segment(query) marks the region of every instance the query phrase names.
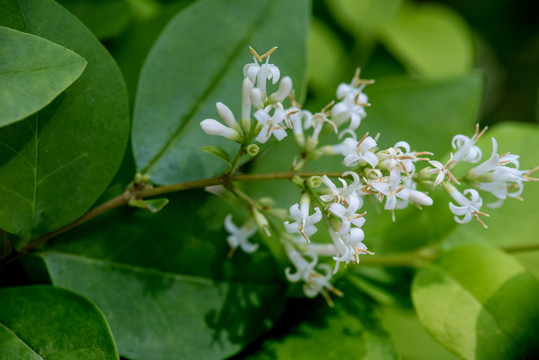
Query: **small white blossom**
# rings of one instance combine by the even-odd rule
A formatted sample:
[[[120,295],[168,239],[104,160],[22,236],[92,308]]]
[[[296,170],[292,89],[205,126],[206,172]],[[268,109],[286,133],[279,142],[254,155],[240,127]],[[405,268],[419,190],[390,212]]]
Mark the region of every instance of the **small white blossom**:
[[[330,291],[339,296],[344,295],[340,291],[333,286],[329,281],[332,276],[330,265],[324,264],[319,264],[318,268],[326,274],[322,275],[314,269],[317,266],[318,258],[316,254],[312,252],[305,253],[307,256],[311,257],[311,261],[307,261],[300,253],[293,249],[286,252],[289,258],[296,268],[296,272],[292,274],[290,267],[285,268],[285,275],[289,282],[296,282],[302,280],[305,282],[303,289],[305,295],[310,298],[315,298],[319,293],[323,296],[330,306],[334,306],[329,294]]]
[[[454,199],[458,206],[450,202],[449,205],[450,211],[455,215],[454,220],[459,223],[469,223],[473,217],[483,226],[487,229],[487,227],[478,215],[487,216],[489,215],[480,211],[483,201],[478,192],[473,189],[468,189],[461,193],[451,185],[447,183],[444,183],[444,187],[451,197]],[[470,198],[466,197],[467,194],[470,194]],[[458,217],[462,215],[462,219]]]
[[[446,177],[452,181],[456,184],[460,184],[460,182],[454,177],[450,171],[455,162],[451,154],[450,160],[444,165],[440,162],[435,160],[429,160],[429,163],[435,168],[426,170],[430,174],[437,174],[436,178],[434,182],[433,187],[439,185]]]
[[[343,225],[351,223],[358,227],[362,227],[365,222],[364,217],[365,213],[361,214],[357,214],[358,209],[362,206],[363,201],[357,194],[353,193],[348,198],[348,206],[346,207],[338,203],[332,203],[329,208],[329,212],[340,218],[342,221]]]
[[[386,196],[386,201],[384,209],[389,210],[394,210],[397,205],[397,197],[403,200],[408,201],[410,190],[405,187],[400,185],[400,176],[395,176],[399,173],[396,170],[392,171],[392,176],[383,178],[379,180],[370,180],[368,183],[371,189],[377,192],[379,200],[382,201],[383,197]]]
[[[272,52],[278,48],[276,46],[260,57],[250,46],[249,49],[253,54],[253,58],[254,62],[244,66],[243,71],[244,77],[248,78],[261,92],[263,97],[266,98],[266,81],[271,79],[273,84],[277,83],[280,77],[280,71],[278,67],[274,65],[269,63],[269,58]],[[259,63],[266,57],[266,63],[259,65]]]
[[[359,180],[359,176],[354,172],[349,171],[349,172],[342,173],[344,177],[349,175],[353,177],[353,183],[349,185],[342,177],[337,179],[342,183],[343,187],[340,189],[325,175],[321,176],[322,181],[326,186],[329,190],[330,193],[325,195],[319,196],[321,200],[327,203],[340,202],[347,204],[349,196],[350,196],[358,191],[361,184]],[[360,207],[362,206],[362,200],[363,199],[359,198],[361,202]]]
[[[479,133],[479,125],[476,125],[475,134],[470,138],[460,134],[453,137],[452,141],[452,145],[453,149],[457,150],[452,158],[455,160],[455,164],[461,161],[475,163],[481,160],[482,153],[479,147],[475,145],[475,144],[484,133],[487,129],[486,127]]]
[[[336,232],[332,229],[328,230],[331,238],[338,253],[333,258],[336,262],[336,264],[333,273],[335,274],[338,270],[339,266],[341,262],[345,264],[345,266],[351,261],[359,262],[359,254],[375,254],[368,251],[366,245],[362,242],[364,238],[364,231],[360,228],[351,228],[349,223],[347,224],[343,224],[340,230]]]
[[[254,115],[258,122],[263,125],[263,126],[255,140],[260,143],[265,143],[270,137],[273,134],[276,139],[280,141],[287,135],[285,129],[281,124],[285,118],[285,114],[283,110],[277,107],[271,117],[269,113],[262,109],[257,110]]]
[[[290,207],[290,213],[295,222],[291,223],[285,220],[284,224],[286,231],[293,234],[295,233],[299,233],[310,243],[309,237],[315,233],[316,233],[317,229],[314,224],[318,223],[322,219],[322,215],[320,210],[317,206],[315,209],[315,213],[309,216],[309,203],[305,201],[301,201],[301,205],[296,203]]]
[[[227,238],[227,242],[232,249],[235,249],[239,246],[244,252],[249,253],[253,253],[258,249],[259,245],[251,243],[248,241],[250,237],[254,235],[257,230],[257,227],[253,225],[252,227],[248,228],[244,226],[238,228],[232,221],[232,215],[230,214],[225,217],[224,224],[225,228],[230,234]]]
[[[334,146],[334,153],[340,153],[345,156],[343,163],[344,165],[349,167],[366,162],[374,168],[378,163],[379,159],[371,150],[377,147],[376,141],[366,133],[359,142],[352,138],[348,138],[341,144]]]

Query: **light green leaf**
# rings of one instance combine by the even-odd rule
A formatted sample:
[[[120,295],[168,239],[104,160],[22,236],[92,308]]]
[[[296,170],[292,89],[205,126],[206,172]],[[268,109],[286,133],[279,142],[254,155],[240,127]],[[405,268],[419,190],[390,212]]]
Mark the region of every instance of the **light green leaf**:
[[[244,357],[248,359],[350,359],[358,360],[377,359],[381,360],[398,358],[397,354],[391,339],[382,325],[382,321],[377,309],[360,293],[341,282],[337,287],[345,292],[344,298],[336,299],[334,308],[330,308],[322,299],[317,300],[307,299],[290,301],[281,319],[261,346],[254,354]]]
[[[118,69],[105,49],[77,19],[51,0],[4,0],[0,9],[0,25],[7,26],[50,40],[83,56],[89,63],[80,78],[49,105],[37,113],[23,120],[0,129],[0,227],[23,238],[15,245],[20,249],[29,238],[57,229],[81,216],[101,194],[113,177],[122,159],[128,136],[129,118],[125,86]]]
[[[110,329],[105,319],[96,306],[81,296],[66,290],[49,286],[31,286],[23,287],[4,288],[0,289],[0,358],[4,359],[37,360],[59,359],[82,360],[102,360],[119,358]]]
[[[412,71],[429,78],[441,78],[459,76],[466,73],[472,66],[474,59],[474,53],[473,40],[465,22],[458,14],[445,6],[429,4],[417,6],[411,5],[403,6],[393,21],[383,28],[381,39],[385,46]]]
[[[380,28],[388,24],[396,14],[403,0],[333,0],[327,2],[332,12],[339,22],[357,36],[362,38],[376,36]]]
[[[230,165],[232,161],[232,160],[228,152],[221,148],[216,146],[203,146],[205,147],[200,147],[199,150],[203,151],[220,159],[221,159]]]
[[[143,200],[132,199],[128,202],[129,206],[141,208],[149,211],[152,213],[156,213],[163,209],[169,202],[169,200],[165,198],[161,198],[157,199],[153,199]]]
[[[196,191],[171,196],[169,205],[157,214],[126,208],[99,218],[57,241],[38,256],[46,265],[53,284],[75,291],[89,298],[101,308],[110,324],[121,355],[128,358],[145,359],[221,359],[233,355],[270,328],[282,310],[285,301],[284,288],[274,261],[263,244],[254,254],[245,254],[239,248],[230,259],[227,255],[230,251],[223,226],[224,217],[229,212],[234,214],[233,221],[239,226],[242,222],[241,214],[218,198]],[[252,242],[260,241],[255,237]]]
[[[421,323],[443,345],[465,359],[528,359],[539,350],[536,335],[539,330],[539,282],[512,257],[494,248],[478,245],[472,245],[453,249],[445,253],[431,266],[421,269],[415,277],[412,289],[412,298]]]
[[[225,139],[205,134],[198,125],[202,119],[216,117],[215,103],[220,100],[236,112],[240,109],[242,72],[243,65],[253,60],[248,48],[249,44],[261,53],[276,45],[280,47],[271,57],[271,62],[279,66],[282,75],[290,75],[301,99],[305,66],[305,43],[309,12],[308,1],[265,0],[261,1],[236,0],[232,1],[202,0],[180,12],[167,26],[150,52],[141,73],[135,107],[132,133],[134,153],[138,171],[151,174],[154,183],[162,185],[214,176],[224,170],[224,165],[217,160],[206,156],[197,150],[202,144],[219,146],[230,152],[236,146]]]
[[[79,77],[87,64],[85,60],[74,52],[40,37],[0,26],[0,127],[4,126],[24,118],[36,112],[48,104]]]

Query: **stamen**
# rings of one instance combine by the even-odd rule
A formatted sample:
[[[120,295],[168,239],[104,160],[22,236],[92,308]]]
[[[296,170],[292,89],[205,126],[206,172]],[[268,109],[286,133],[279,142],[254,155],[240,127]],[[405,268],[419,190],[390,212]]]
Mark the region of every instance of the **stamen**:
[[[360,214],[358,214],[354,217],[349,219],[354,219],[354,220],[365,216],[367,213],[368,212],[364,212]]]
[[[356,70],[353,80],[353,83],[354,87],[358,87],[360,85],[367,85],[372,84],[376,81],[372,80],[366,80],[360,79],[360,70],[359,66]]]
[[[302,223],[301,225],[298,226],[298,229],[301,234],[306,240],[309,244],[310,242],[310,240],[304,231],[304,227]]]
[[[260,57],[261,60],[265,58],[270,56],[278,47],[276,46],[274,47],[261,56]]]
[[[411,177],[410,173],[409,172],[405,166],[404,165],[402,161],[399,161],[399,163],[402,169],[405,173],[407,177]]]
[[[238,247],[231,247],[227,255],[227,256],[229,259],[232,258],[232,257],[234,254],[237,248]]]
[[[368,131],[367,133],[363,135],[363,136],[359,141],[357,145],[356,155],[357,154],[358,154],[358,156],[361,149],[361,145],[362,143],[368,135]]]
[[[480,215],[484,216],[489,217],[489,215],[485,213],[478,211],[474,211],[476,212],[472,212],[474,218],[486,229],[489,227],[479,218],[479,214]]]
[[[249,45],[249,49],[253,55],[258,61],[259,62],[263,61],[262,60],[262,59],[254,49],[250,46]]]
[[[325,106],[321,111],[322,114],[327,115],[328,113],[328,109],[334,105],[335,101],[333,100]]]
[[[328,292],[324,289],[321,293],[327,303],[329,307],[333,308],[334,306],[334,304]]]
[[[524,178],[530,181],[539,181],[539,179],[538,178],[534,178],[530,176],[533,173],[538,170],[539,170],[539,166],[536,167],[528,171],[523,177]]]

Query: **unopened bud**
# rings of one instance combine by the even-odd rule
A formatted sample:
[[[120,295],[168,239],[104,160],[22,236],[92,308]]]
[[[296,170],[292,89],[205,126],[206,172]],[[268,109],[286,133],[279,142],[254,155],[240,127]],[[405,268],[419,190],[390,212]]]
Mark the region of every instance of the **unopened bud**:
[[[210,135],[215,135],[222,136],[226,138],[237,142],[241,142],[241,136],[237,131],[226,126],[216,120],[212,119],[206,119],[201,121],[200,125],[203,131]]]
[[[290,77],[287,76],[283,78],[282,77],[279,87],[278,91],[274,93],[270,96],[270,103],[282,102],[290,93],[292,89],[292,81]]]
[[[224,104],[220,102],[216,102],[216,107],[220,117],[225,123],[227,125],[230,127],[234,127],[237,123],[233,114],[231,110]]]
[[[302,189],[304,186],[304,179],[297,175],[296,175],[292,177],[291,181],[296,185],[300,186]]]
[[[271,232],[269,230],[269,223],[265,216],[256,209],[253,210],[254,219],[256,223],[259,228],[264,230],[265,233],[268,237],[271,236]]]
[[[262,92],[257,88],[253,88],[251,91],[251,101],[254,108],[259,109],[263,108],[264,107],[263,100]]]
[[[411,189],[409,193],[409,199],[411,202],[419,205],[430,206],[433,204],[433,200],[426,194],[422,192],[415,190]]]

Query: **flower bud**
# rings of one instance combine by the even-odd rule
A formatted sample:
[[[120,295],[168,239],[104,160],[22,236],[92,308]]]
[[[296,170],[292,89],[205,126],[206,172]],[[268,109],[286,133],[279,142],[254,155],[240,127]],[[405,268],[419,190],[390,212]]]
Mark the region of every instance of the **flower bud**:
[[[265,216],[256,209],[253,210],[254,219],[256,223],[259,228],[264,230],[265,233],[268,237],[272,235],[271,234],[269,230],[269,223]]]
[[[281,102],[289,95],[292,89],[292,81],[290,77],[286,76],[280,82],[278,91],[274,93],[270,96],[270,103],[274,103]]]
[[[313,188],[317,188],[322,184],[322,180],[320,176],[311,176],[311,177],[307,179],[307,183],[308,187]]]
[[[237,123],[231,110],[224,104],[220,102],[216,102],[216,107],[220,117],[225,123],[227,125],[230,127],[234,127]]]
[[[226,126],[216,120],[212,119],[206,119],[201,121],[200,125],[203,131],[210,135],[215,135],[222,136],[228,139],[239,142],[241,141],[241,137],[237,131]]]
[[[433,204],[433,200],[426,194],[422,192],[416,190],[410,189],[409,194],[409,199],[411,202],[419,205],[430,206]]]
[[[260,109],[264,107],[263,100],[262,92],[257,88],[253,88],[251,91],[251,99],[253,107],[257,109]]]
[[[257,155],[257,154],[259,150],[259,146],[255,144],[251,144],[243,148],[248,155],[253,156]]]

